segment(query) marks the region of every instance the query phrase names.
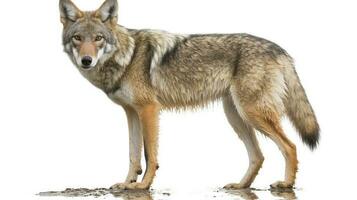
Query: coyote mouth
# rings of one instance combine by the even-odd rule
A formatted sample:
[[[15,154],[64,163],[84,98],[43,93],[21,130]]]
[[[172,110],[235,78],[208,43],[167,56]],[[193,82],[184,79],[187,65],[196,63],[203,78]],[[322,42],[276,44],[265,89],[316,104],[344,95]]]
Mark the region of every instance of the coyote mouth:
[[[91,66],[87,66],[81,65],[81,68],[84,70],[89,70],[95,67]]]

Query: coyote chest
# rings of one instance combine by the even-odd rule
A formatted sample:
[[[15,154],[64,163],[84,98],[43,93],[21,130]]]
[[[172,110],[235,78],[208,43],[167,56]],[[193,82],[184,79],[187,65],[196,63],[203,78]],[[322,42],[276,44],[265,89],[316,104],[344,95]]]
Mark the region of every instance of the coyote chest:
[[[108,97],[113,101],[118,104],[123,105],[129,105],[133,103],[134,101],[134,97],[132,87],[127,83],[123,83],[120,88],[113,92],[108,94]]]

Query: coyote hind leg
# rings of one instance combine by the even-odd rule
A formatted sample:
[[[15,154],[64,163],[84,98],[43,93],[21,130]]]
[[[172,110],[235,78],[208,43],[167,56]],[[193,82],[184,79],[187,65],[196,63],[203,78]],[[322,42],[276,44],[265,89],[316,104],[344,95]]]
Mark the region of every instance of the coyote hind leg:
[[[249,119],[250,123],[252,123],[255,128],[267,136],[272,140],[273,140],[280,150],[283,155],[285,159],[285,181],[278,181],[270,185],[273,188],[292,188],[295,182],[298,161],[297,160],[296,148],[294,144],[286,137],[280,124],[280,119],[278,114],[272,109],[267,107],[261,108],[257,106],[248,106],[244,109]]]
[[[239,137],[243,142],[246,148],[249,158],[249,166],[244,176],[239,183],[228,184],[223,188],[227,189],[238,189],[250,187],[251,184],[254,180],[258,172],[262,165],[264,158],[262,154],[253,128],[249,125],[244,122],[237,111],[237,109],[232,100],[231,97],[225,97],[223,100],[223,105],[226,116],[229,122]]]

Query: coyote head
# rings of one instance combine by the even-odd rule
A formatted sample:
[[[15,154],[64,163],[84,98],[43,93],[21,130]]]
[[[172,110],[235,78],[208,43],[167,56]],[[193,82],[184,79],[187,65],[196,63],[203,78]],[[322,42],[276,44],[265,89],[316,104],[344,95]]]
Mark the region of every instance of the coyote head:
[[[117,0],[106,0],[98,10],[90,12],[84,12],[80,10],[69,0],[60,0],[59,4],[61,21],[63,25],[63,43],[65,51],[70,57],[76,66],[83,70],[89,70],[94,67],[99,63],[102,63],[112,55],[116,49],[116,43],[118,42],[113,32],[117,24],[117,17],[118,7]]]

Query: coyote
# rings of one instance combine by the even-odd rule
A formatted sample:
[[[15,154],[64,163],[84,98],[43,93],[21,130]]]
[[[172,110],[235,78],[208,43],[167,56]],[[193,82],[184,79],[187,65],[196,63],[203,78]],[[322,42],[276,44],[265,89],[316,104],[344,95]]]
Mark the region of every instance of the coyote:
[[[281,118],[286,114],[299,133],[303,142],[313,150],[318,145],[319,135],[319,127],[313,110],[308,100],[294,67],[293,60],[284,49],[270,41],[247,34],[193,34],[189,35],[175,34],[158,30],[142,30],[128,29],[117,24],[118,5],[117,0],[106,0],[97,11],[80,11],[71,0],[60,0],[60,18],[63,25],[63,43],[64,49],[81,74],[95,86],[104,91],[111,100],[124,108],[127,116],[129,132],[130,160],[129,171],[125,182],[112,185],[113,189],[148,189],[152,183],[158,166],[157,154],[158,150],[158,124],[160,111],[166,109],[172,110],[203,107],[213,101],[222,100],[225,113],[230,124],[246,147],[249,157],[249,168],[240,182],[226,185],[225,189],[237,189],[250,187],[263,163],[264,158],[259,147],[255,132],[257,130],[275,142],[285,158],[285,179],[271,184],[272,188],[292,188],[295,182],[297,167],[296,147],[285,135],[280,123]],[[137,182],[138,175],[142,174],[141,159],[142,146],[146,162],[146,170],[141,182]]]

